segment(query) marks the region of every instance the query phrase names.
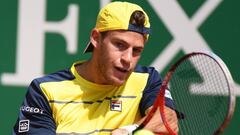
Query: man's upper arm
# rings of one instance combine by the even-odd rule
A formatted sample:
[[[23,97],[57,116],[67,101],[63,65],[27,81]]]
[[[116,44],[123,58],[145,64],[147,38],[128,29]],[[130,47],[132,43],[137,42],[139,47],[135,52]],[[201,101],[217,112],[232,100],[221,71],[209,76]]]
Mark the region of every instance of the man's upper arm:
[[[47,99],[43,93],[41,89],[37,80],[34,80],[30,85],[27,92],[23,103],[21,107],[20,106],[20,110],[17,121],[15,125],[13,130],[13,134],[43,134],[52,135],[56,134],[56,126],[54,120],[52,116],[52,112]]]

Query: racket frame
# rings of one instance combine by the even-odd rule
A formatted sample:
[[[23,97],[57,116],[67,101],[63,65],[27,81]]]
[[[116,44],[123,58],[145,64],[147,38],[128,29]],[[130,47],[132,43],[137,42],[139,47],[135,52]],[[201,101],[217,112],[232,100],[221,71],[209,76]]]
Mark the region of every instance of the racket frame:
[[[170,69],[165,76],[160,88],[160,90],[154,103],[152,108],[148,114],[146,118],[137,130],[142,129],[151,119],[158,108],[159,108],[161,117],[164,124],[170,135],[176,135],[179,133],[176,133],[171,129],[169,124],[166,119],[165,114],[165,108],[164,110],[165,104],[165,92],[168,87],[168,84],[170,80],[172,75],[176,69],[182,62],[191,57],[197,55],[204,55],[211,58],[213,60],[217,63],[223,72],[225,77],[228,82],[229,92],[229,98],[228,111],[226,115],[224,120],[219,128],[215,131],[213,135],[217,135],[221,133],[222,133],[229,123],[233,115],[235,107],[236,97],[234,91],[234,85],[232,77],[230,72],[225,64],[220,57],[219,57],[215,54],[211,52],[192,52],[180,58],[176,63],[172,65]]]

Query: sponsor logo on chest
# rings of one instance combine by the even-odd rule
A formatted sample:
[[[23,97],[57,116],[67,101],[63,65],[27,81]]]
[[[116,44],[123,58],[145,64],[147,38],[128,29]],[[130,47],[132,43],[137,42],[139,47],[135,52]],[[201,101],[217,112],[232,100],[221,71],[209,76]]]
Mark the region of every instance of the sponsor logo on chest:
[[[111,100],[110,105],[110,110],[113,111],[117,111],[121,112],[122,110],[122,101],[116,100]]]

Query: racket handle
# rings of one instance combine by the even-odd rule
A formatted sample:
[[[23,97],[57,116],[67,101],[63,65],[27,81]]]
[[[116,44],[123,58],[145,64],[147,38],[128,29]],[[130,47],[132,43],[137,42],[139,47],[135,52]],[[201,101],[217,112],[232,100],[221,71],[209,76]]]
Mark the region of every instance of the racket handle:
[[[134,130],[133,130],[132,134],[136,133],[135,132],[144,128],[144,126],[145,125],[141,124]]]
[[[130,135],[133,135],[134,131],[140,126],[136,124],[132,124],[134,125],[131,125],[120,127],[122,129],[126,129]]]

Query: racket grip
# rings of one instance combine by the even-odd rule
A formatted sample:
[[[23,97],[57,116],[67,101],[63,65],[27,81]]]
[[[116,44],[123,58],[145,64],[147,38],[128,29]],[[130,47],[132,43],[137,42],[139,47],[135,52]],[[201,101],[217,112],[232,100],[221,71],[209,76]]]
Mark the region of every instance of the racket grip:
[[[134,125],[131,125],[120,127],[122,129],[126,129],[128,131],[129,135],[133,135],[134,131],[140,126],[136,124],[132,124]]]
[[[133,130],[132,134],[134,135],[135,132],[144,128],[144,126],[145,125],[141,124],[134,130]]]

